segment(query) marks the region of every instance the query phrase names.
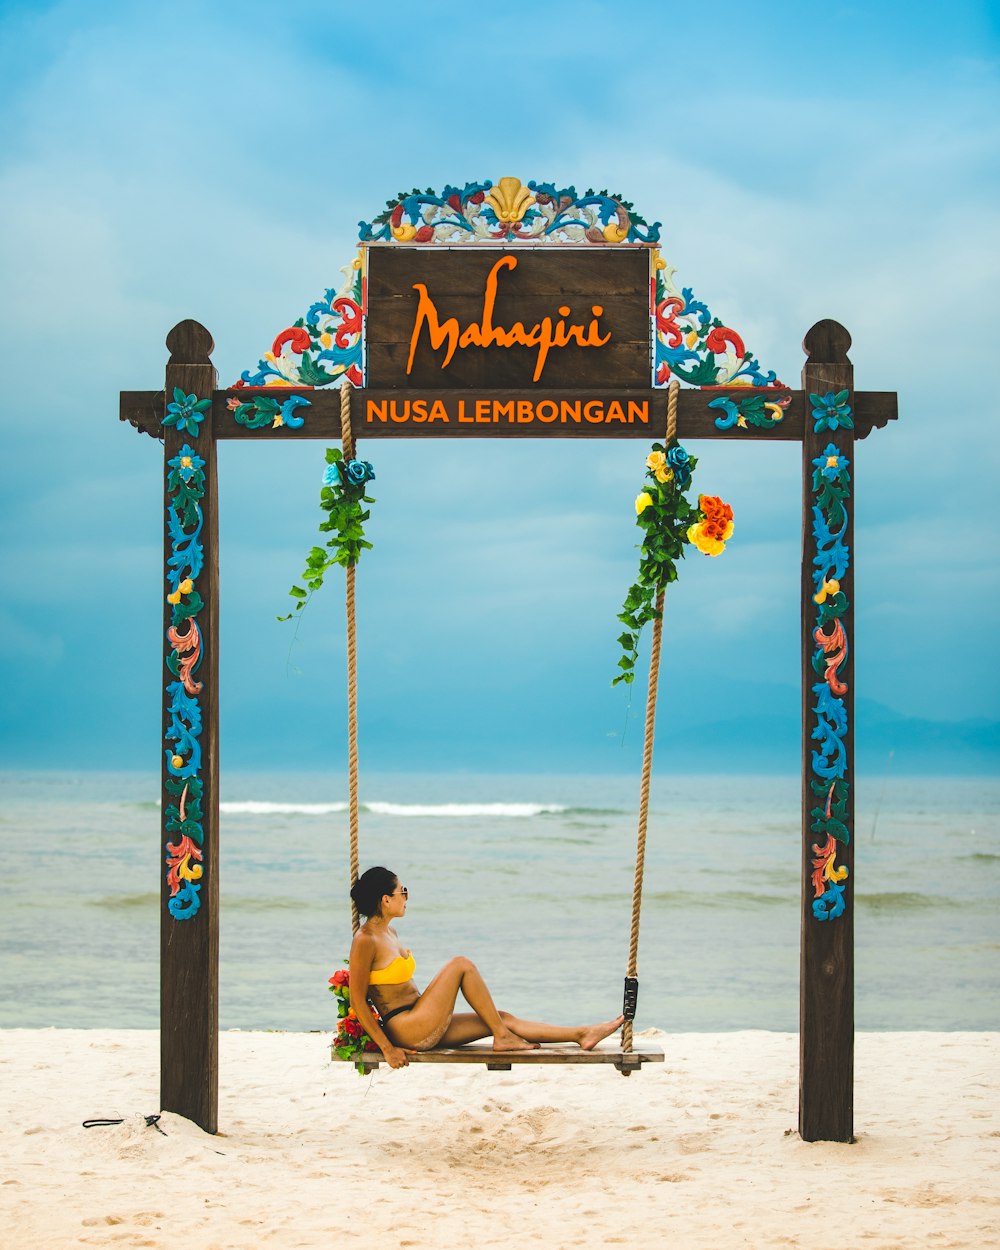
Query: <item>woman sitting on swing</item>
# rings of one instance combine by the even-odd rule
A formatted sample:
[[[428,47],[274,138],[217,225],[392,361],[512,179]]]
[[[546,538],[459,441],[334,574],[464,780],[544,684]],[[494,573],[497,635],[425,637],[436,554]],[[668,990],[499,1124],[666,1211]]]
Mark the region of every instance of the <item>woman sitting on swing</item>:
[[[524,1020],[498,1010],[476,966],[467,957],[453,957],[433,978],[422,993],[412,979],[415,966],[411,951],[403,949],[391,922],[405,916],[409,890],[385,867],[372,867],[362,874],[350,892],[359,913],[367,918],[354,937],[350,954],[350,1004],[360,1023],[393,1069],[408,1065],[407,1050],[428,1050],[436,1046],[455,1047],[492,1036],[494,1051],[506,1052],[536,1049],[541,1042],[574,1042],[587,1051],[622,1027],[623,1017],[592,1026],[564,1027]],[[457,1014],[454,1009],[460,990],[473,1012]],[[372,1011],[369,998],[379,1012],[381,1025]]]

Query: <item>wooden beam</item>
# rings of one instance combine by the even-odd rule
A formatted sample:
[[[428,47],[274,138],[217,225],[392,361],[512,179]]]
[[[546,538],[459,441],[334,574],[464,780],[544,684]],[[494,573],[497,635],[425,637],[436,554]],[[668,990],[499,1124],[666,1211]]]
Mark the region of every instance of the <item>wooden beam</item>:
[[[161,1061],[160,1108],[186,1117],[211,1134],[218,1128],[218,529],[216,443],[209,414],[199,423],[194,409],[182,423],[162,426],[165,462],[165,580],[161,834],[159,859],[161,884]],[[210,358],[212,338],[197,322],[185,321],[166,336],[171,351],[159,419],[178,419],[168,410],[176,394],[199,399],[210,398],[218,382]]]
[[[854,558],[853,545],[854,415],[853,368],[847,356],[850,334],[835,321],[822,321],[809,331],[803,344],[808,357],[802,374],[803,393],[818,397],[807,409],[803,441],[802,643],[802,893],[800,963],[800,1048],[799,1133],[804,1140],[853,1141],[854,963],[853,939],[854,721]]]
[[[651,441],[663,437],[668,392],[664,389],[604,391],[513,390],[509,391],[411,391],[360,389],[352,394],[352,428],[356,441],[377,438],[515,437],[520,438],[621,438]],[[214,391],[212,412],[213,428],[217,439],[314,439],[340,441],[340,388],[268,388]],[[741,387],[712,390],[682,389],[678,400],[678,435],[684,441],[698,439],[800,441],[803,435],[807,399],[802,391],[757,389]],[[504,421],[485,423],[407,423],[367,421],[368,402],[434,401],[444,395],[451,406],[464,400],[467,412],[473,412],[476,400],[495,396],[503,402],[529,400],[533,402],[592,399],[609,402],[648,401],[650,423],[596,425],[534,421],[530,425]],[[721,397],[744,402],[756,394],[768,401],[785,396],[791,397],[782,421],[776,425],[718,428],[726,413],[708,405]],[[296,409],[303,425],[272,427],[271,421],[254,429],[238,422],[228,403],[248,402],[259,396],[283,402],[294,396],[306,400],[309,406]],[[124,391],[120,393],[120,418],[141,432],[160,438],[164,395],[163,391]],[[893,392],[860,392],[855,395],[855,438],[861,438],[897,417],[897,395]]]

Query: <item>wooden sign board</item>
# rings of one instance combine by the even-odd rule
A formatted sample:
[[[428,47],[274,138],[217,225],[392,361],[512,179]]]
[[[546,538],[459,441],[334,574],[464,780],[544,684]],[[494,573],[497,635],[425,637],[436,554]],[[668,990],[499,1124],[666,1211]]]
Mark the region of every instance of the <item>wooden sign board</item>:
[[[365,325],[366,386],[374,390],[466,391],[596,389],[603,393],[620,388],[649,389],[652,379],[650,250],[645,248],[532,249],[450,248],[369,247]]]

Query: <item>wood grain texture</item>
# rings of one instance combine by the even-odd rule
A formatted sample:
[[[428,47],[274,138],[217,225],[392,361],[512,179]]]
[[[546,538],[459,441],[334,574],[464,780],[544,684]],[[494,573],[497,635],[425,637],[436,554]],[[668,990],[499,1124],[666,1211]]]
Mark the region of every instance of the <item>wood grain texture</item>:
[[[855,441],[851,430],[815,432],[813,420],[807,420],[803,440],[803,536],[801,589],[802,603],[802,896],[801,900],[799,1133],[805,1141],[825,1140],[847,1142],[853,1141],[854,985],[854,695],[854,491],[856,487]],[[818,802],[809,785],[814,742],[811,737],[815,723],[813,685],[819,680],[812,666],[816,609],[814,601],[813,462],[831,442],[849,459],[852,487],[845,538],[851,561],[840,585],[851,605],[841,618],[849,644],[846,660],[838,674],[848,687],[843,697],[847,715],[847,761],[849,845],[838,843],[838,862],[849,870],[845,884],[845,913],[834,919],[818,920],[813,913],[814,892],[811,883],[812,847],[818,838],[810,829],[810,811]],[[853,389],[853,368],[846,356],[851,337],[836,322],[823,322],[806,336],[806,349],[810,354],[802,374],[803,392],[821,394]]]
[[[637,1068],[643,1063],[664,1063],[663,1047],[648,1043],[636,1047],[628,1053],[617,1047],[600,1046],[588,1052],[570,1044],[546,1044],[532,1051],[502,1053],[493,1051],[490,1042],[486,1041],[458,1048],[415,1052],[408,1052],[409,1063],[436,1064],[476,1064],[499,1070],[507,1070],[514,1066],[589,1065],[610,1065]],[[366,1069],[372,1070],[385,1063],[380,1053],[374,1052],[363,1060]]]
[[[162,787],[160,843],[155,858],[161,884],[160,969],[160,1109],[182,1115],[212,1134],[218,1127],[218,1003],[219,883],[218,754],[218,512],[216,448],[211,419],[203,421],[197,439],[168,426],[163,430],[165,463],[165,514],[167,462],[188,442],[204,460],[205,493],[202,499],[204,566],[195,583],[205,603],[197,618],[202,637],[202,662],[197,677],[204,684],[200,693],[204,836],[200,909],[191,919],[175,920],[166,906],[169,896],[164,859],[166,842],[177,840],[165,827],[167,806],[177,799]],[[184,323],[167,337],[173,363],[167,364],[164,403],[173,396],[174,387],[207,398],[217,385],[215,370],[207,359],[212,337],[195,323]],[[164,694],[160,758],[162,775],[167,776],[163,745],[170,713],[166,685],[171,679],[161,656],[160,673]],[[172,550],[170,535],[164,530],[164,573]],[[164,605],[164,634],[171,621],[170,608]],[[200,363],[185,363],[186,354],[202,358]]]
[[[650,257],[647,251],[515,250],[500,253],[444,249],[396,248],[369,252],[366,315],[366,379],[371,386],[409,389],[498,387],[648,386],[652,367],[652,340],[649,303]],[[597,309],[600,337],[612,336],[604,346],[552,346],[537,381],[534,376],[538,348],[519,346],[459,347],[444,370],[445,348],[433,349],[425,326],[419,335],[411,370],[406,369],[420,298],[414,284],[421,284],[433,302],[438,325],[453,317],[461,328],[482,321],[486,286],[490,273],[506,257],[515,267],[497,269],[493,327],[509,329],[519,322],[529,331],[546,317],[588,329]]]

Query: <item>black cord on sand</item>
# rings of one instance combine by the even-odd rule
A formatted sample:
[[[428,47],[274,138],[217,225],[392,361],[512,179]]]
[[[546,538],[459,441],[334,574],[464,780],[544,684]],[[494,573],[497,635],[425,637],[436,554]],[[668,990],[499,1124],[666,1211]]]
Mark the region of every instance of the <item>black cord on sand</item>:
[[[115,1126],[124,1123],[124,1119],[93,1119],[82,1122],[82,1127],[86,1128],[108,1126]],[[159,1114],[149,1115],[143,1117],[147,1127],[153,1127],[162,1135],[167,1136],[164,1130],[160,1127],[158,1122],[161,1118]]]

